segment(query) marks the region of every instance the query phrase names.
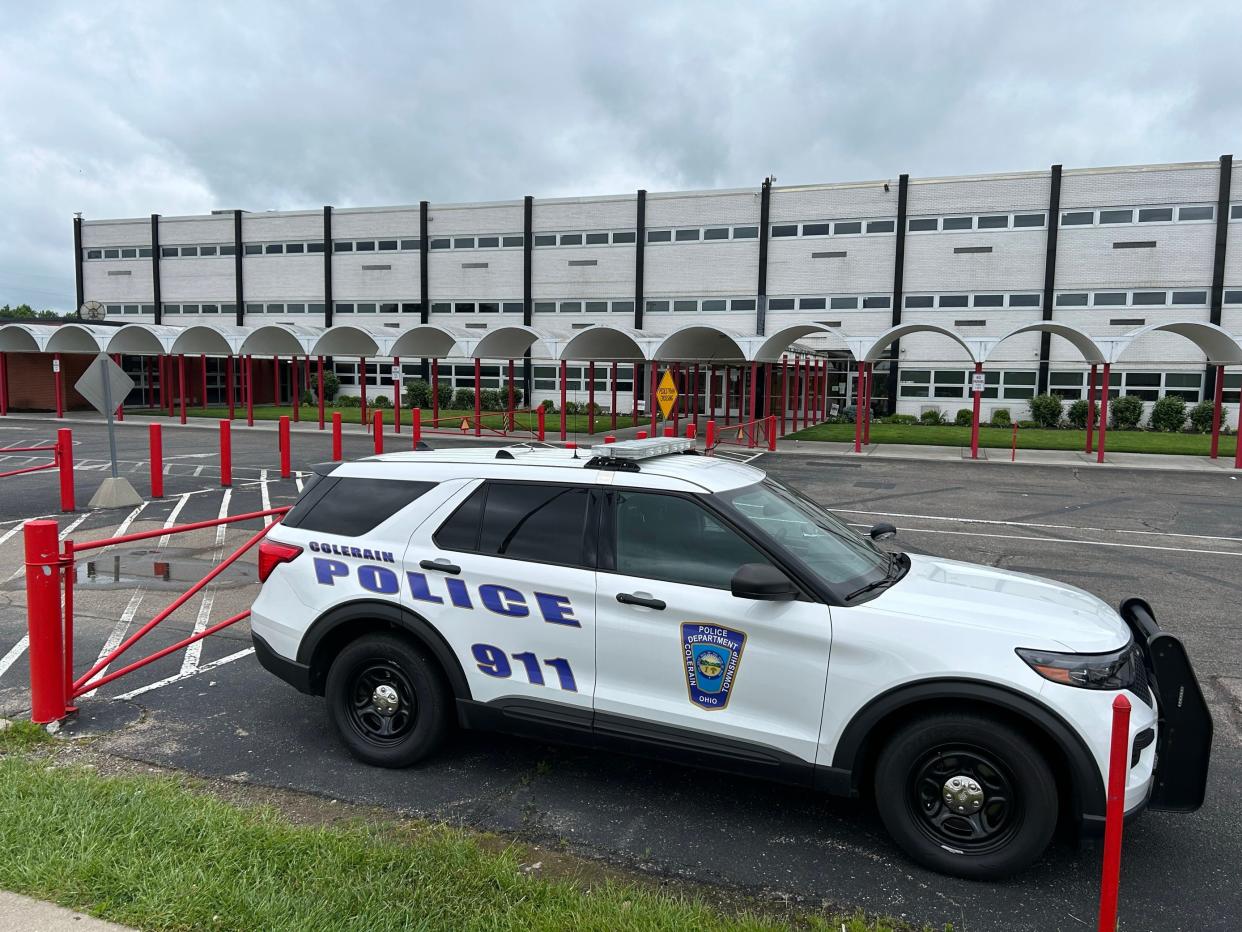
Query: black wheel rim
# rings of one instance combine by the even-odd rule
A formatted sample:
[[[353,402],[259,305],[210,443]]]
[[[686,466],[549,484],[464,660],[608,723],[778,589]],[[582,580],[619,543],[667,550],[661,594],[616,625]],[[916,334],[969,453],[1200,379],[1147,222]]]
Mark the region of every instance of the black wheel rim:
[[[984,854],[998,850],[1010,841],[1021,825],[1023,809],[1012,772],[999,758],[983,749],[966,745],[947,745],[933,749],[918,760],[910,772],[907,795],[907,804],[914,820],[924,834],[937,845],[972,854]],[[945,799],[946,785],[955,778],[961,778],[960,785],[971,790],[972,801],[963,803],[955,799],[952,807]],[[976,789],[983,795],[980,803]]]
[[[407,674],[396,663],[377,659],[360,666],[352,679],[349,692],[348,721],[355,732],[367,742],[380,747],[390,746],[403,740],[413,728],[417,720],[418,706],[414,688]]]

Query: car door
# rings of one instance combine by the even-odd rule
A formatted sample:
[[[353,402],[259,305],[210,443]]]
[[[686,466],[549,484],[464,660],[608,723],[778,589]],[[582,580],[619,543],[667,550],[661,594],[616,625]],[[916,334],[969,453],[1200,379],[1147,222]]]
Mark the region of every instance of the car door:
[[[476,702],[495,703],[495,710],[511,714],[531,712],[530,703],[549,704],[569,710],[566,724],[589,729],[591,695],[595,679],[595,509],[590,484],[486,480],[470,483],[415,532],[406,551],[404,599],[412,611],[430,619],[455,651]]]
[[[685,742],[687,732],[706,751],[726,755],[772,757],[785,764],[790,754],[806,765],[815,761],[831,643],[830,608],[807,595],[791,601],[762,601],[734,597],[729,584],[739,565],[774,561],[736,527],[693,495],[614,487],[607,494],[601,537],[596,612],[597,633],[596,734],[605,736],[611,731],[646,730],[651,741],[660,742],[659,730],[667,730],[669,742]]]

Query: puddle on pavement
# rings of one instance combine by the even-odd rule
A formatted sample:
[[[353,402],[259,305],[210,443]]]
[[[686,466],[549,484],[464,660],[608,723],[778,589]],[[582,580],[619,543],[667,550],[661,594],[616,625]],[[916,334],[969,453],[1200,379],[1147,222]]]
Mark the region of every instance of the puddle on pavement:
[[[195,551],[165,548],[161,550],[141,549],[111,551],[92,558],[84,555],[76,561],[74,587],[80,589],[116,589],[140,587],[147,589],[184,591],[208,573],[217,563],[195,555]],[[252,557],[247,554],[213,580],[213,588],[237,588],[257,583],[257,568]]]

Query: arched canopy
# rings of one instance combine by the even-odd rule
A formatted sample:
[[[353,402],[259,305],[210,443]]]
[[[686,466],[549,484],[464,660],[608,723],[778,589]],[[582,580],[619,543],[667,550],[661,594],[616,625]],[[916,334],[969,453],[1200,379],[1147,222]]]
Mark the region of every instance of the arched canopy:
[[[466,351],[458,349],[459,345],[466,337],[465,333],[441,326],[430,324],[423,324],[401,331],[389,348],[389,352],[392,356],[411,357],[443,358],[464,355]]]
[[[550,354],[545,347],[539,353],[534,350],[534,345],[540,341],[540,336],[533,328],[522,325],[506,325],[491,329],[480,335],[472,351],[468,354],[471,358],[488,359],[503,359],[521,357],[528,349],[532,349],[532,355],[541,358],[549,358]]]
[[[566,360],[647,361],[652,339],[636,331],[611,325],[594,325],[573,334],[561,347],[560,358]]]
[[[95,354],[103,351],[112,333],[112,328],[93,326],[75,323],[67,323],[56,327],[44,344],[44,352]]]
[[[861,361],[872,363],[878,360],[883,352],[895,341],[910,334],[920,332],[930,332],[946,337],[961,346],[973,362],[982,361],[973,346],[954,330],[931,323],[908,323],[893,327],[874,339]]]
[[[1109,361],[1114,363],[1137,340],[1148,333],[1157,332],[1167,332],[1179,335],[1193,342],[1205,355],[1209,363],[1217,365],[1229,365],[1242,363],[1242,346],[1234,337],[1217,325],[1200,321],[1175,321],[1145,326],[1125,335],[1114,342]]]
[[[388,355],[388,349],[392,342],[391,335],[353,324],[338,324],[321,332],[314,342],[312,350],[315,355],[336,356],[363,356],[368,357]]]
[[[17,323],[11,323],[0,327],[0,352],[40,352],[42,348],[39,331],[29,325]]]
[[[238,353],[263,356],[300,355],[310,354],[321,332],[321,328],[315,328],[296,325],[270,324],[254,328],[246,337],[238,349]]]
[[[183,332],[181,328],[175,328],[162,325],[136,324],[127,324],[113,331],[107,345],[107,352],[141,355],[160,355],[169,353],[178,336]]]
[[[741,347],[745,340],[738,335],[715,327],[697,325],[684,328],[666,336],[658,345],[652,358],[659,360],[710,360],[731,361],[746,360],[746,354]]]
[[[777,362],[791,345],[801,338],[814,334],[827,334],[844,343],[844,337],[837,331],[822,324],[806,323],[783,328],[765,339],[755,352],[754,362]]]
[[[176,354],[221,356],[235,354],[244,343],[247,336],[252,332],[252,328],[223,325],[194,324],[179,330],[171,345],[171,353]]]
[[[994,341],[990,342],[979,361],[985,361],[1001,343],[1013,337],[1030,332],[1045,332],[1059,336],[1070,342],[1080,353],[1086,362],[1093,364],[1105,363],[1105,351],[1097,342],[1084,332],[1067,324],[1050,321],[1042,321],[1028,324],[1015,328]]]

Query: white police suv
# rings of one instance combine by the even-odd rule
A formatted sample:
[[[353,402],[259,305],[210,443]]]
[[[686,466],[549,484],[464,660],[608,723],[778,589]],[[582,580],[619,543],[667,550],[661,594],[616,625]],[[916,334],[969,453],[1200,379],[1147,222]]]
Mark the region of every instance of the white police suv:
[[[252,608],[253,639],[261,664],[305,693],[324,695],[341,739],[360,760],[385,767],[408,766],[431,755],[454,723],[667,758],[850,795],[871,794],[892,837],[911,857],[934,869],[976,879],[1020,870],[1042,854],[1060,818],[1096,829],[1103,823],[1112,700],[1124,689],[1132,700],[1125,797],[1127,814],[1149,807],[1192,811],[1203,801],[1213,724],[1181,642],[1159,630],[1146,603],[1129,599],[1118,612],[1085,591],[1045,579],[926,556],[889,553],[802,495],[747,465],[693,454],[690,441],[656,438],[579,450],[515,447],[398,453],[340,465],[314,482],[259,548],[260,593]],[[892,526],[876,526],[870,538],[892,536]]]

